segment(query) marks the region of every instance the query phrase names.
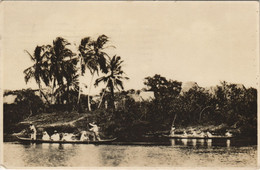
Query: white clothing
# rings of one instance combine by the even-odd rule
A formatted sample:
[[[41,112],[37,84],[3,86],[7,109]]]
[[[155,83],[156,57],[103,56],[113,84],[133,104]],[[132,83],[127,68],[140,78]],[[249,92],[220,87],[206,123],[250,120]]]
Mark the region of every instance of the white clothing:
[[[90,122],[90,124],[92,127],[90,130],[94,132],[98,132],[99,131],[99,127],[95,124],[91,124]]]
[[[225,135],[228,137],[231,137],[233,135],[229,132],[228,131]]]
[[[95,135],[94,140],[93,138],[94,142],[96,139],[99,140],[100,140],[99,133],[99,127],[95,124],[88,123],[93,127],[89,130],[92,131],[93,131]]]
[[[50,137],[46,131],[42,133],[44,134],[43,135],[42,139],[45,140],[50,140]]]
[[[54,133],[51,137],[51,140],[57,141],[60,140],[60,135],[58,133]]]
[[[175,133],[175,127],[172,127],[170,133],[170,135],[174,135]]]
[[[209,132],[207,132],[207,137],[212,137],[212,134]]]
[[[65,133],[63,136],[62,140],[66,141],[70,141],[75,140],[75,135],[70,133]]]
[[[36,136],[37,132],[35,126],[34,125],[30,125],[29,130],[30,128],[31,134],[30,132],[31,136],[30,134],[31,139],[36,140]]]
[[[86,131],[83,131],[80,138],[80,141],[89,141],[89,136],[88,136]]]

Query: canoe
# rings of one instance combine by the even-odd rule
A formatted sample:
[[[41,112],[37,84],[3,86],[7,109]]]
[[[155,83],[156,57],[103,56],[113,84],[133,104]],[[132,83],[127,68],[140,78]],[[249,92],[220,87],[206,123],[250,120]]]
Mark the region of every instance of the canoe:
[[[208,137],[206,136],[198,136],[186,135],[188,136],[180,135],[172,135],[174,136],[168,135],[162,135],[165,137],[175,139],[230,139],[233,137],[223,136],[218,136],[216,135]]]
[[[63,141],[59,140],[59,141],[48,140],[36,139],[38,140],[33,140],[29,138],[18,137],[17,135],[18,140],[23,143],[51,143],[68,144],[108,144],[116,140],[118,138],[108,139],[96,141],[80,141],[76,140],[70,141]]]

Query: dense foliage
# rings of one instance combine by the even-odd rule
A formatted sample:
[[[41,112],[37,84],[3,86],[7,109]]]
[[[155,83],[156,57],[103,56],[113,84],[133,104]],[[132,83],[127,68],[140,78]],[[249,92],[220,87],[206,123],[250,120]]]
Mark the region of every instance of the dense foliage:
[[[4,120],[4,132],[9,132],[14,130],[14,125],[18,123],[18,122],[30,117],[36,115],[45,111],[46,107],[40,97],[36,95],[35,94],[34,90],[30,89],[24,89],[22,90],[12,91],[8,91],[4,93],[4,97],[10,95],[15,96],[15,98],[14,103],[10,104],[4,104],[4,112],[3,110],[4,116],[3,114]]]
[[[138,139],[146,134],[154,134],[167,132],[173,124],[179,127],[195,126],[202,125],[217,125],[224,124],[230,129],[236,129],[235,133],[247,136],[256,136],[257,124],[257,90],[253,88],[246,88],[242,85],[223,82],[216,86],[207,88],[200,87],[197,83],[193,83],[191,86],[187,87],[181,82],[175,80],[171,80],[157,74],[152,77],[147,77],[143,80],[145,86],[142,91],[138,90],[119,91],[124,90],[123,81],[128,79],[125,74],[122,68],[123,59],[116,55],[110,57],[104,50],[110,46],[104,46],[108,43],[109,39],[106,35],[101,35],[96,39],[86,37],[82,39],[77,52],[70,49],[71,45],[65,38],[58,37],[54,40],[52,45],[44,45],[36,47],[33,54],[27,52],[33,62],[32,66],[24,70],[25,78],[26,83],[33,78],[38,85],[39,89],[35,90],[30,89],[6,92],[3,96],[7,96],[11,94],[16,96],[15,102],[11,104],[4,104],[4,127],[5,132],[11,132],[13,125],[32,116],[43,113],[60,112],[68,111],[66,112],[91,113],[93,118],[101,127],[105,135],[110,136],[116,136],[123,140],[132,139]],[[92,96],[89,95],[92,85],[98,86],[103,81],[105,86],[97,100]],[[89,91],[88,95],[82,94],[82,82],[78,81],[80,76],[91,76],[91,79],[87,87]],[[140,97],[141,93],[149,92],[155,95],[150,100],[136,100],[135,96]],[[94,82],[93,78],[95,74],[99,76]],[[85,73],[89,70],[89,74]],[[101,77],[98,73],[102,73]]]
[[[257,90],[253,88],[246,88],[242,85],[221,82],[221,85],[207,89],[200,87],[195,83],[193,87],[190,87],[187,91],[181,90],[181,82],[169,80],[156,74],[154,77],[147,77],[144,83],[147,87],[146,90],[152,90],[155,94],[154,100],[137,102],[129,97],[125,97],[124,103],[120,105],[116,111],[103,111],[97,112],[96,118],[109,132],[114,132],[108,129],[115,129],[114,134],[123,139],[138,139],[145,134],[165,133],[169,130],[172,124],[179,127],[216,125],[225,124],[226,129],[223,129],[223,134],[227,128],[228,129],[237,135],[256,137],[257,123]],[[127,96],[131,91],[121,93],[121,96]]]

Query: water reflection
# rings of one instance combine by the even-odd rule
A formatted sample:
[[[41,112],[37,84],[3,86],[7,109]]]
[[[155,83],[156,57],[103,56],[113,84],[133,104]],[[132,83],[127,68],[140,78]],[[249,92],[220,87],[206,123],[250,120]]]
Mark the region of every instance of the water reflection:
[[[147,166],[153,167],[160,166],[180,166],[211,166],[256,166],[257,151],[256,146],[246,146],[240,147],[232,146],[232,144],[237,142],[228,141],[204,140],[173,139],[171,140],[172,146],[152,146],[108,145],[60,144],[43,144],[25,145],[9,143],[4,143],[4,163],[8,168],[17,167],[63,167],[89,167],[112,166],[112,167]]]
[[[212,139],[207,139],[207,146],[210,147],[212,146]]]
[[[170,139],[170,142],[172,146],[191,146],[195,148],[196,147],[205,147],[210,148],[214,146],[217,146],[227,148],[238,146],[239,146],[240,141],[235,141],[232,139]]]
[[[187,146],[188,140],[189,139],[181,139],[181,140],[183,144],[183,145]]]
[[[204,146],[204,141],[206,140],[202,139],[198,139],[197,141],[199,145]]]
[[[195,139],[190,140],[192,141],[192,144],[195,148],[197,141],[196,139]]]
[[[178,140],[171,140],[171,145],[175,145],[176,142],[174,142]]]
[[[213,146],[213,145],[215,146],[230,147],[231,145],[231,140],[229,139],[223,139],[221,140],[217,139],[219,140],[215,139],[217,140],[209,139],[170,139],[170,142],[172,146],[188,146],[199,147],[203,147],[205,146],[209,148]]]
[[[230,144],[231,142],[229,138],[226,142],[228,148],[229,146],[230,148]]]

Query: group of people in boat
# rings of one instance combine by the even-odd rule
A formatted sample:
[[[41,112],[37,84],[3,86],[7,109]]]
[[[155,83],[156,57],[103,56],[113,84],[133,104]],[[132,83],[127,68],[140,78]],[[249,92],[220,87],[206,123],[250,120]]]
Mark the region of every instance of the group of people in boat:
[[[51,135],[49,135],[47,131],[43,131],[42,134],[42,140],[63,141],[73,141],[78,140],[77,135],[72,133],[58,133],[57,129],[53,131],[55,132]],[[80,135],[79,141],[89,141],[91,140],[96,141],[96,140],[100,141],[99,128],[95,122],[90,123],[88,124],[92,127],[88,130],[90,131],[81,131],[79,135]],[[34,126],[31,122],[29,127],[30,139],[32,140],[36,140],[37,138],[37,131],[35,125]]]
[[[195,129],[191,128],[189,131],[189,135],[186,130],[184,130],[182,135],[181,136],[185,137],[189,136],[196,137],[203,137],[207,138],[215,136],[214,135],[208,131],[204,132],[205,131],[196,131]],[[170,136],[174,136],[176,135],[175,132],[176,129],[174,125],[171,128],[170,132]],[[225,134],[226,137],[232,137],[232,135],[228,130]]]

